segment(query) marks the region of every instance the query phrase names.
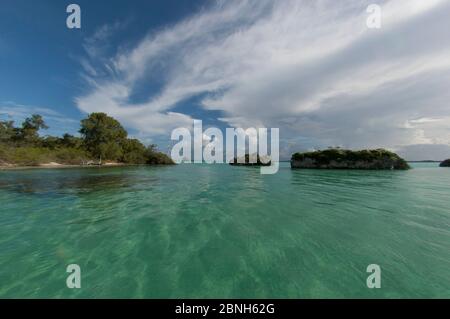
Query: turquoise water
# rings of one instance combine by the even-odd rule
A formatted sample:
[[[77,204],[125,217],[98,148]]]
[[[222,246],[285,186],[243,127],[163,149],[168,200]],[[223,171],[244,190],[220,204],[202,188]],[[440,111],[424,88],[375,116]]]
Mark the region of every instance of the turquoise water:
[[[342,171],[292,170],[285,162],[277,175],[260,175],[258,168],[186,164],[173,167],[149,167],[0,171],[0,297],[129,298],[295,298],[370,297],[383,298],[450,297],[450,169],[438,168],[436,164],[421,164],[409,171]],[[67,289],[66,284],[66,266],[73,263],[81,266],[81,289]],[[374,263],[381,266],[381,289],[368,289],[366,285],[366,266]]]

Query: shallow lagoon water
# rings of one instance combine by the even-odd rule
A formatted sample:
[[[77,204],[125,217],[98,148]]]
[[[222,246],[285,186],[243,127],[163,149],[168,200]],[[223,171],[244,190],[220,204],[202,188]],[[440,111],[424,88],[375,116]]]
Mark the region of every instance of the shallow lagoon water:
[[[260,175],[259,168],[185,164],[172,167],[149,167],[17,170],[0,172],[0,297],[59,298],[329,298],[385,298],[450,297],[450,168],[440,168],[435,164],[413,164],[414,169],[408,171],[290,170],[288,163],[283,163],[277,175]],[[370,264],[379,264],[382,271],[381,289],[368,289],[366,285],[366,267]],[[66,284],[66,266],[73,263],[81,266],[81,289],[67,289]]]

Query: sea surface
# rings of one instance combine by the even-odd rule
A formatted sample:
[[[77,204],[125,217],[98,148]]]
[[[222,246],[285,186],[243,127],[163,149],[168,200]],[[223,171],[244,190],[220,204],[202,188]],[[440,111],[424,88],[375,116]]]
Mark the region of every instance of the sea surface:
[[[450,298],[450,168],[438,168],[436,163],[414,165],[410,171],[291,170],[288,163],[283,163],[277,175],[260,175],[259,168],[200,164],[185,164],[172,167],[132,167],[68,169],[34,169],[0,172],[0,297],[9,298],[267,298]],[[68,289],[66,283],[68,264],[78,264],[81,269],[81,289]],[[381,267],[381,289],[369,289],[366,284],[367,268],[372,263]]]

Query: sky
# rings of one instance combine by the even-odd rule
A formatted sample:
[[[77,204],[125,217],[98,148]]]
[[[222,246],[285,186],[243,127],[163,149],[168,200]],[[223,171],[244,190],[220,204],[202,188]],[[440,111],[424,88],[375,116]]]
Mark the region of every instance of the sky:
[[[92,112],[104,112],[118,119],[132,135],[147,143],[157,143],[164,152],[170,144],[170,133],[176,127],[191,127],[194,119],[202,119],[204,127],[255,127],[280,128],[280,156],[286,160],[293,152],[337,147],[357,149],[382,147],[395,151],[409,160],[441,160],[450,156],[450,0],[404,0],[364,1],[301,0],[207,1],[181,0],[158,1],[82,0],[3,0],[0,4],[0,118],[21,121],[32,113],[41,113],[50,127],[44,134],[77,134],[80,119]],[[76,2],[81,8],[81,29],[68,29],[66,25],[66,6]],[[381,6],[381,29],[368,28],[366,7],[373,3]]]

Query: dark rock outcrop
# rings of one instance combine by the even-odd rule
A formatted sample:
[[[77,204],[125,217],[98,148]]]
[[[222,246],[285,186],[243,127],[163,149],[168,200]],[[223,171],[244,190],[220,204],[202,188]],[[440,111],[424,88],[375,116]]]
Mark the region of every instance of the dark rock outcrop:
[[[245,157],[237,158],[236,156],[229,164],[233,166],[271,166],[271,162],[268,158],[268,162],[266,159],[262,161],[260,156],[255,154],[250,155],[246,153]]]
[[[318,169],[355,169],[378,170],[392,169],[399,170],[405,170],[410,168],[407,162],[396,154],[383,149],[354,151],[341,149],[327,149],[327,150],[303,153],[296,153],[292,155],[291,162],[291,168]]]
[[[440,167],[450,167],[450,159],[447,159],[440,163]]]

